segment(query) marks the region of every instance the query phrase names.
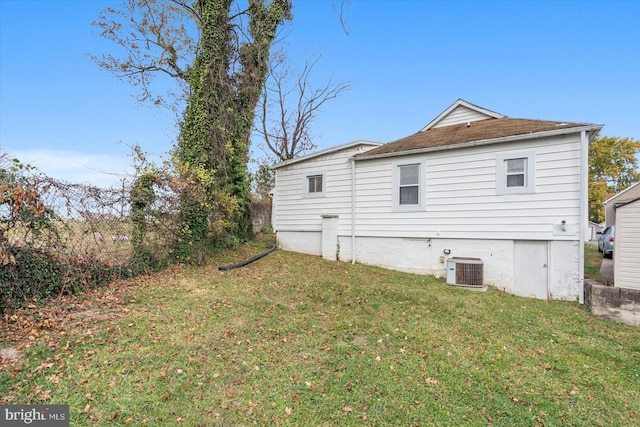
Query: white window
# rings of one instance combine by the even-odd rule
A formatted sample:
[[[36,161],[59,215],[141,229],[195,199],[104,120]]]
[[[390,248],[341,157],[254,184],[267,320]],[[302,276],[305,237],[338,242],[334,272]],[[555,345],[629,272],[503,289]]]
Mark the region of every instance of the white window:
[[[399,180],[398,205],[419,205],[420,200],[419,196],[420,164],[411,164],[409,165],[399,165],[398,169]]]
[[[397,162],[393,164],[394,170],[394,196],[393,208],[397,211],[409,211],[424,210],[425,205],[424,166],[422,162],[403,163]]]
[[[326,177],[326,172],[313,172],[305,175],[304,186],[303,191],[304,197],[310,198],[317,197],[325,197]]]
[[[308,187],[308,193],[322,193],[323,191],[323,176],[321,175],[313,175],[307,177]]]
[[[518,194],[533,193],[535,190],[535,155],[532,151],[527,153],[503,154],[497,156],[496,165],[496,186],[498,194]]]
[[[516,159],[508,159],[504,160],[505,164],[506,172],[506,187],[510,188],[517,187],[526,187],[526,180],[527,158],[518,158]]]

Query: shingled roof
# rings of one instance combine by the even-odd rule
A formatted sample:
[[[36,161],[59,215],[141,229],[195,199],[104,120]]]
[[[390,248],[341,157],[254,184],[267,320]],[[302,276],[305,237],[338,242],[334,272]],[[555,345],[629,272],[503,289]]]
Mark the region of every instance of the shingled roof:
[[[582,130],[598,130],[603,126],[586,123],[577,123],[559,122],[544,120],[518,119],[508,117],[490,111],[469,103],[463,100],[458,100],[431,123],[419,132],[401,139],[389,143],[357,155],[356,158],[362,158],[397,155],[409,152],[431,151],[440,149],[453,148],[458,145],[482,144],[522,138],[525,139],[549,135],[578,132]],[[461,111],[466,112],[470,111],[476,116],[471,120],[463,120],[459,118],[453,124],[443,126],[436,124]]]

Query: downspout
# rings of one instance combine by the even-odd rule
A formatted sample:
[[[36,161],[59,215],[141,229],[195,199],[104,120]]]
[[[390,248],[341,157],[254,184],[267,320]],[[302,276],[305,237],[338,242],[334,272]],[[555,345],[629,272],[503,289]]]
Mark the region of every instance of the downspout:
[[[355,246],[356,242],[355,229],[355,159],[351,158],[351,194],[351,246],[352,252],[351,256],[352,260],[352,264],[356,264],[356,250]]]
[[[579,276],[579,303],[584,305],[584,279],[585,246],[586,242],[585,240],[588,215],[588,181],[589,135],[584,129],[581,133],[581,159],[580,180],[581,184],[580,191],[580,217],[579,240],[579,263],[580,267]]]

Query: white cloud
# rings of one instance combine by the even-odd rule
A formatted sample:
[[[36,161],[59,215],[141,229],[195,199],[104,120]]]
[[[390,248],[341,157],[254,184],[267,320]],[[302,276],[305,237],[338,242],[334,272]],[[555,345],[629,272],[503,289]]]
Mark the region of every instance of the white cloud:
[[[27,150],[3,148],[10,158],[16,158],[24,164],[29,164],[37,168],[50,177],[72,183],[81,183],[104,187],[118,186],[124,178],[130,177],[133,173],[132,162],[128,156],[97,153],[88,153],[77,151],[64,150],[32,149]]]

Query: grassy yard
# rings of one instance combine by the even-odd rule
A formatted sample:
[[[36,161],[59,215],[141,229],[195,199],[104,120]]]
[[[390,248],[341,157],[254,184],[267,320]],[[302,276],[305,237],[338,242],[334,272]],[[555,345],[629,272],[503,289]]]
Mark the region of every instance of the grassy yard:
[[[585,261],[584,270],[585,278],[594,280],[598,280],[599,278],[600,269],[603,257],[602,253],[599,252],[597,245],[587,244],[585,247]]]
[[[72,425],[224,426],[239,425],[371,425],[614,426],[637,425],[640,414],[640,329],[595,318],[579,303],[523,299],[491,289],[486,293],[471,292],[446,285],[439,279],[326,260],[279,250],[244,268],[220,273],[215,266],[240,261],[265,249],[258,243],[221,255],[214,266],[180,269],[113,285],[109,289],[87,295],[82,300],[63,299],[48,307],[4,319],[2,349],[12,345],[23,357],[0,372],[0,398],[3,403],[70,403]]]

